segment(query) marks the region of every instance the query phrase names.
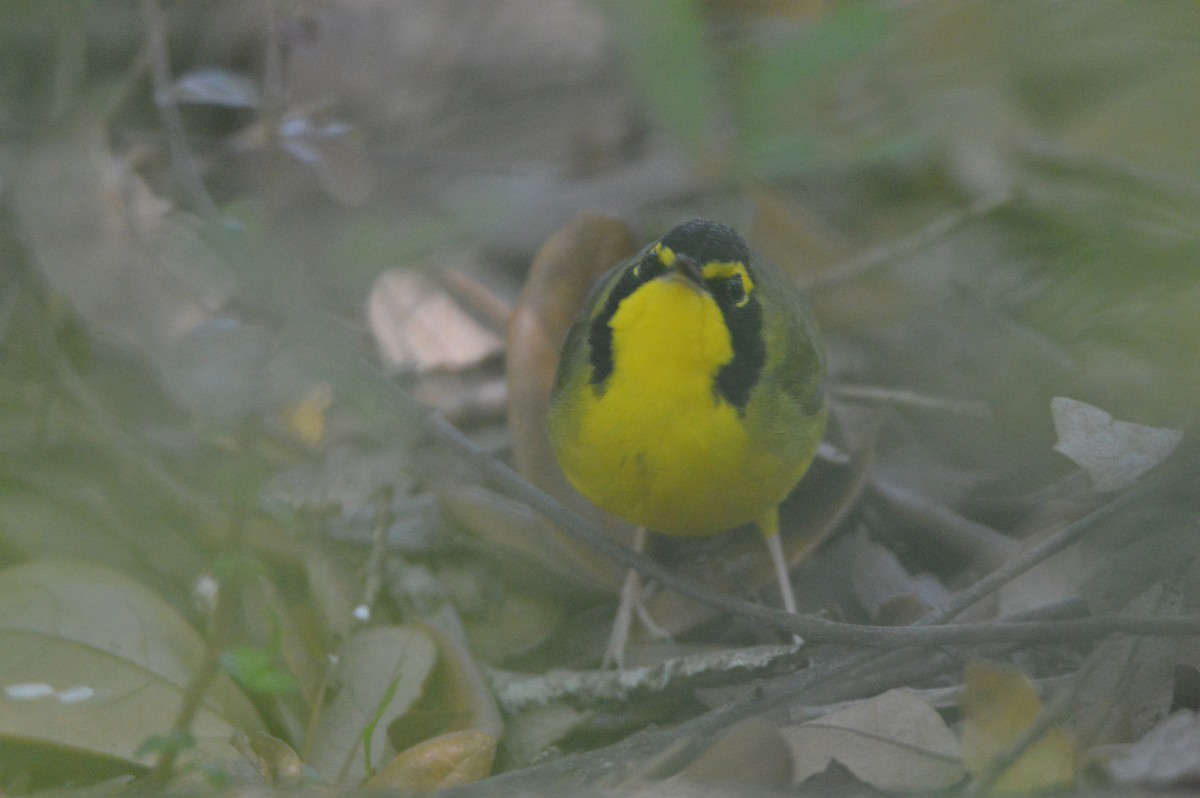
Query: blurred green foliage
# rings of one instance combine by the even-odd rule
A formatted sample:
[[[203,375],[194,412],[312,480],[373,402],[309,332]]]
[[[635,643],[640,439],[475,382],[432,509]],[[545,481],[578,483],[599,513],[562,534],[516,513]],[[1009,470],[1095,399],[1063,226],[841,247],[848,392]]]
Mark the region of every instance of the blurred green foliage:
[[[1042,488],[1066,466],[1051,450],[1050,397],[1072,395],[1128,420],[1181,428],[1194,421],[1200,358],[1200,47],[1200,5],[1191,0],[1135,4],[1116,0],[983,2],[589,0],[560,29],[537,17],[510,18],[503,37],[438,3],[270,2],[272,17],[240,2],[164,3],[172,77],[216,69],[217,80],[249,82],[262,107],[231,107],[213,95],[180,106],[186,137],[174,142],[157,106],[140,4],[132,0],[0,3],[0,567],[54,556],[90,560],[133,576],[198,623],[189,593],[195,575],[223,565],[279,473],[320,462],[334,443],[348,460],[387,446],[409,447],[416,432],[377,365],[362,307],[378,274],[398,268],[470,277],[502,305],[515,295],[536,247],[573,212],[598,209],[643,223],[647,237],[677,218],[703,212],[745,224],[773,259],[808,282],[829,341],[834,380],[988,404],[994,422],[897,409],[877,463],[953,505],[980,484],[1001,494]],[[221,663],[251,692],[302,701],[271,630],[230,647]],[[255,578],[290,580],[288,595],[309,600],[311,551],[296,529],[271,528]],[[297,440],[282,418],[320,384],[332,388],[327,437],[315,446]],[[207,216],[184,196],[173,148],[182,144],[192,153],[220,212]],[[337,637],[309,607],[296,622],[313,640],[288,652],[325,673],[314,651]],[[322,511],[370,528],[378,507],[329,503]],[[484,435],[499,425],[496,401],[470,406]],[[466,378],[440,395],[474,398]],[[493,14],[534,7],[483,0]],[[302,707],[277,725],[303,730]],[[346,606],[359,598],[327,587]],[[426,388],[429,374],[403,377]]]

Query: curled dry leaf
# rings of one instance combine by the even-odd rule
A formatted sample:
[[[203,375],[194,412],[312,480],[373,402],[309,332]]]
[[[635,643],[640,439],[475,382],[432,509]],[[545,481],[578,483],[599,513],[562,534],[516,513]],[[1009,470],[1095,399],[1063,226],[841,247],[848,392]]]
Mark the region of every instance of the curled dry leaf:
[[[518,470],[532,482],[562,498],[569,489],[557,465],[546,430],[546,418],[560,350],[568,330],[583,306],[588,290],[603,274],[636,250],[636,243],[627,225],[615,219],[589,214],[578,215],[548,240],[535,257],[510,320],[507,345],[507,372],[509,392],[508,420],[513,441],[513,456]]]
[[[1115,420],[1109,413],[1086,403],[1064,397],[1056,397],[1050,402],[1058,439],[1054,449],[1067,456],[1088,473],[1097,492],[1117,490],[1128,485],[1168,456],[1183,437],[1180,431]]]
[[[305,777],[304,764],[295,750],[284,741],[264,732],[249,735],[239,731],[232,736],[231,742],[254,768],[266,784],[277,787],[293,787],[302,784]]]
[[[368,319],[371,331],[384,361],[394,368],[420,371],[465,369],[501,351],[501,339],[472,318],[444,291],[423,275],[408,271],[389,271],[380,276],[372,289],[368,302]]]
[[[794,756],[794,778],[797,783],[825,770],[832,760],[839,762],[861,780],[884,791],[921,792],[944,789],[958,782],[964,775],[958,742],[936,710],[909,689],[895,689],[809,722],[782,730]]]
[[[423,741],[401,752],[365,784],[369,789],[396,789],[406,791],[432,791],[476,781],[489,775],[495,758],[497,739],[486,732],[474,729],[468,729],[449,733]]]
[[[889,549],[869,539],[864,530],[859,530],[852,539],[853,557],[849,576],[856,597],[873,623],[894,623],[898,625],[913,622],[929,610],[944,605],[948,597],[948,590],[931,574],[911,575],[895,554]]]
[[[963,763],[973,776],[982,773],[995,758],[1009,749],[1036,720],[1043,706],[1031,681],[1016,667],[979,661],[968,664],[964,676],[964,690],[962,701],[965,717],[961,738]],[[992,794],[1018,794],[1068,786],[1074,780],[1076,755],[1075,745],[1061,726],[1055,725],[1025,750],[1000,776],[991,787]]]
[[[587,213],[576,216],[546,242],[535,258],[510,320],[507,345],[508,418],[515,466],[527,479],[581,512],[599,520],[599,512],[574,491],[559,468],[546,432],[546,417],[560,349],[569,328],[583,306],[587,292],[597,279],[637,249],[630,229],[619,220]],[[554,532],[561,540],[561,546],[579,569],[599,575],[604,583],[615,591],[622,574],[613,564]],[[514,544],[517,549],[545,546],[545,529],[536,529],[526,542]],[[613,524],[612,529],[623,529],[621,525]]]
[[[401,751],[410,748],[421,740],[445,733],[470,730],[478,730],[497,740],[503,732],[503,722],[496,702],[470,652],[455,634],[448,634],[430,624],[420,624],[421,628],[433,638],[438,647],[438,661],[422,700],[405,715],[402,728],[394,727],[388,731],[392,744]]]

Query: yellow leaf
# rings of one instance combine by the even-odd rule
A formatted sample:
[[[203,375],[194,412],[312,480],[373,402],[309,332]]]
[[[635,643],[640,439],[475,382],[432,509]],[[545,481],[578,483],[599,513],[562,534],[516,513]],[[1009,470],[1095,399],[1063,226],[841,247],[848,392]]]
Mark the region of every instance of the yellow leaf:
[[[1042,709],[1042,703],[1029,679],[1018,669],[1012,666],[981,662],[968,664],[965,672],[962,704],[965,716],[961,738],[963,764],[972,776],[978,776],[999,755],[1010,748],[1035,721]],[[1071,785],[1074,777],[1076,752],[1074,744],[1061,726],[1055,725],[1030,746],[1004,771],[991,788],[992,794],[1024,793]]]
[[[326,412],[332,404],[332,388],[328,383],[322,382],[310,389],[302,400],[285,408],[283,412],[283,419],[290,431],[302,442],[312,447],[319,445],[324,435],[326,424]]]
[[[490,774],[496,750],[496,737],[481,731],[472,729],[449,733],[423,741],[401,752],[365,784],[368,789],[399,789],[403,791],[424,791],[444,788],[476,781]]]

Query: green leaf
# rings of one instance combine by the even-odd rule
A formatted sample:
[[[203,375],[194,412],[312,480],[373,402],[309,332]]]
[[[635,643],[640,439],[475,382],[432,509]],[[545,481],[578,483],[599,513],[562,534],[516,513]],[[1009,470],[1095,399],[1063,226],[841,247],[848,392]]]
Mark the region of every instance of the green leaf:
[[[720,88],[720,74],[713,44],[708,35],[697,3],[692,0],[594,0],[595,4],[605,15],[615,32],[622,62],[647,114],[655,126],[672,136],[691,157],[706,158],[716,146],[724,103]]]
[[[293,676],[277,664],[276,657],[270,652],[264,649],[246,646],[237,646],[220,654],[220,664],[241,686],[251,693],[274,695],[299,691],[299,684]]]
[[[851,61],[879,47],[892,28],[890,11],[878,6],[861,3],[836,4],[831,12],[815,24],[773,30],[743,42],[737,58],[736,118],[739,131],[739,165],[748,173],[773,177],[838,162],[872,160],[893,157],[917,146],[912,134],[891,136],[874,133],[875,123],[863,125],[871,134],[858,133],[853,125],[830,121],[829,105],[839,103],[835,81],[846,78]]]
[[[308,761],[328,782],[356,783],[368,774],[363,760],[369,755],[373,768],[391,759],[396,753],[387,738],[387,727],[411,708],[421,696],[437,661],[437,648],[431,637],[420,629],[401,627],[376,627],[358,631],[346,644],[334,675],[338,690],[333,701],[323,714],[313,736],[312,753]],[[371,728],[370,739],[364,741],[363,732]]]
[[[0,571],[0,672],[5,675],[0,697],[0,738],[57,746],[137,764],[149,764],[153,756],[143,746],[149,733],[172,729],[187,687],[196,679],[196,666],[204,660],[204,642],[179,614],[154,593],[120,573],[96,565],[67,561],[42,561]],[[205,751],[222,750],[231,760],[237,754],[226,742],[234,730],[258,731],[263,725],[254,707],[228,677],[220,675],[206,693],[190,731]]]

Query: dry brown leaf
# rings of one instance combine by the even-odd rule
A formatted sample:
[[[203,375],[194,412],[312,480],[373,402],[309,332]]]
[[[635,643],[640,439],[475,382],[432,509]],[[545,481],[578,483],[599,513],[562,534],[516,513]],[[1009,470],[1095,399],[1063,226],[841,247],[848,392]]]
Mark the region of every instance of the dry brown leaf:
[[[782,730],[794,755],[794,781],[801,782],[826,769],[835,759],[862,781],[885,791],[912,792],[944,789],[958,782],[965,775],[960,760],[959,743],[936,710],[909,689],[895,689],[809,722]]]
[[[424,739],[445,733],[468,730],[480,731],[493,738],[499,738],[503,731],[503,722],[496,702],[470,652],[451,635],[443,632],[430,624],[420,623],[419,627],[428,633],[438,645],[438,662],[421,699],[389,732],[390,741],[397,750],[404,750]]]
[[[1091,746],[1112,743],[1122,743],[1139,737],[1166,717],[1170,711],[1174,693],[1174,673],[1181,641],[1177,638],[1114,635],[1107,638],[1094,648],[1080,667],[1073,726],[1080,740]],[[1089,604],[1094,610],[1133,615],[1173,615],[1182,612],[1182,597],[1179,591],[1165,589],[1161,582],[1149,587],[1132,600],[1105,607],[1090,599]]]
[[[791,782],[792,764],[789,748],[776,725],[760,718],[750,718],[731,727],[675,776],[670,780],[691,782],[699,785],[732,784],[782,789]]]
[[[970,663],[965,670],[962,704],[966,716],[961,737],[963,763],[971,774],[976,775],[985,770],[995,757],[1009,749],[1036,720],[1042,708],[1042,703],[1032,683],[1020,670],[1012,666],[981,662]],[[991,787],[992,794],[1016,794],[1069,786],[1074,779],[1076,755],[1075,746],[1062,727],[1055,725],[1025,750]]]
[[[432,791],[476,781],[489,775],[494,761],[497,742],[495,737],[483,731],[471,729],[446,734],[423,741],[401,752],[365,784],[369,789],[392,789],[410,791]]]
[[[613,218],[587,213],[577,215],[545,243],[535,258],[510,319],[507,344],[508,419],[516,468],[529,480],[582,513],[602,523],[627,540],[632,537],[623,524],[602,520],[602,513],[575,492],[559,468],[546,431],[546,417],[560,349],[568,329],[582,309],[588,290],[603,274],[636,250],[636,243],[627,225]],[[622,574],[612,563],[562,536],[559,545],[572,561],[570,567],[596,575],[604,585],[615,592]]]
[[[368,318],[370,329],[385,362],[395,369],[422,371],[466,369],[499,352],[502,344],[499,338],[469,315],[443,290],[427,277],[412,271],[390,271],[381,275],[372,289],[368,302]]]
[[[636,243],[627,225],[613,218],[586,213],[576,216],[545,243],[534,260],[510,320],[507,345],[507,372],[509,387],[509,425],[513,440],[514,460],[519,471],[531,481],[558,496],[567,495],[559,492],[566,484],[549,443],[545,422],[560,349],[570,326],[580,312],[590,287],[605,273],[636,250]]]

